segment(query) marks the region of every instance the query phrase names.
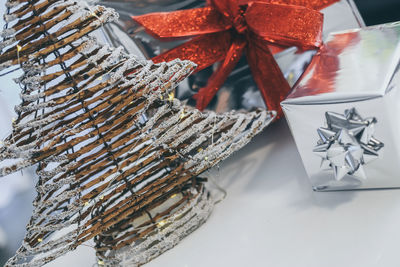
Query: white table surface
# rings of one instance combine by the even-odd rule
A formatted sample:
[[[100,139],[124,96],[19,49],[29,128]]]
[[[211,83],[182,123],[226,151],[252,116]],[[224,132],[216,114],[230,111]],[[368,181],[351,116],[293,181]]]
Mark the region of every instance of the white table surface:
[[[150,267],[166,266],[183,267],[200,267],[211,266],[226,267],[259,266],[288,267],[367,267],[374,266],[395,267],[400,266],[399,244],[400,240],[400,190],[381,190],[313,193],[286,122],[279,121],[255,138],[253,142],[221,165],[219,175],[212,174],[220,185],[228,191],[226,199],[217,205],[212,215],[208,221],[174,248],[145,266]],[[93,249],[87,247],[83,247],[45,266],[92,266],[95,261]]]

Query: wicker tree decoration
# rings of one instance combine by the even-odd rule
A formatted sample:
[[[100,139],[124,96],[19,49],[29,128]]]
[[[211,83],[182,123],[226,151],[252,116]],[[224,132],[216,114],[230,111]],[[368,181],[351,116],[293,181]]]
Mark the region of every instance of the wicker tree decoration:
[[[176,60],[168,63],[154,64],[150,61],[140,61],[120,49],[102,45],[89,34],[118,16],[113,10],[98,6],[89,6],[85,1],[35,0],[10,0],[6,3],[8,12],[5,16],[7,27],[2,33],[0,69],[4,74],[21,67],[24,75],[16,80],[22,87],[21,104],[15,107],[18,117],[13,123],[13,131],[0,148],[0,175],[3,176],[35,164],[39,178],[36,188],[38,194],[34,202],[34,209],[23,244],[14,257],[7,262],[6,266],[40,266],[93,239],[100,265],[122,265],[135,266],[144,264],[173,246],[207,219],[214,203],[204,186],[205,179],[198,176],[244,145],[274,119],[275,112],[257,111],[249,113],[232,112],[220,115],[212,112],[200,112],[181,103],[171,95],[176,85],[196,68],[192,62]]]

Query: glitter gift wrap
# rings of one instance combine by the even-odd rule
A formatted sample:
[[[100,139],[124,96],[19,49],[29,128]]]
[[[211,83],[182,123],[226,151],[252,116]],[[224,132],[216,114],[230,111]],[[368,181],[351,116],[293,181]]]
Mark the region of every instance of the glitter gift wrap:
[[[201,110],[205,109],[236,65],[243,54],[245,54],[254,79],[269,110],[280,110],[279,103],[284,99],[291,89],[273,57],[270,46],[287,47],[295,46],[303,50],[318,49],[322,42],[322,30],[323,16],[318,10],[337,1],[337,0],[316,1],[310,0],[301,2],[294,0],[257,1],[247,0],[209,0],[206,7],[169,12],[157,12],[140,16],[133,16],[134,20],[145,28],[148,33],[161,40],[194,37],[178,47],[162,53],[151,59],[156,63],[178,58],[190,60],[198,65],[198,71],[219,62],[219,66],[208,80],[206,86],[200,89],[194,97],[196,101],[196,107]]]
[[[398,67],[400,59],[400,22],[341,32],[329,35],[324,46],[315,56],[287,99],[281,104],[289,124],[313,188],[319,191],[400,187],[399,165],[400,159],[400,120],[399,116],[400,86],[400,72]]]
[[[130,17],[155,12],[167,12],[175,10],[185,10],[205,6],[205,0],[194,0],[178,1],[172,0],[146,1],[141,1],[100,1],[101,4],[114,7],[119,11],[121,17],[118,23],[106,26],[105,31],[113,44],[122,45],[130,52],[146,58],[151,58],[187,41],[187,39],[163,42],[156,39],[145,33],[141,27],[133,22]],[[219,112],[242,108],[250,110],[256,107],[265,107],[260,93],[254,81],[245,57],[243,56],[240,60],[208,107]],[[328,32],[359,27],[364,25],[352,0],[341,0],[320,10],[324,15],[324,37]],[[303,53],[298,53],[296,48],[283,49],[272,49],[275,59],[288,82],[292,86],[302,73],[315,51],[310,51]],[[201,88],[207,85],[207,81],[216,69],[218,64],[214,65],[196,73],[178,87],[176,96],[181,99],[189,99],[189,104],[196,104],[192,98]],[[324,7],[323,1],[319,1]]]

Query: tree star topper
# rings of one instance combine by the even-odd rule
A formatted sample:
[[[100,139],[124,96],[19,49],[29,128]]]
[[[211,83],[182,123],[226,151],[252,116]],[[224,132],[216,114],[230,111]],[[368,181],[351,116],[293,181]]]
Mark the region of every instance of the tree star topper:
[[[347,174],[357,178],[366,179],[366,175],[364,171],[363,165],[367,164],[379,157],[379,151],[385,146],[382,142],[374,138],[374,127],[377,122],[375,117],[364,119],[359,115],[354,107],[341,114],[333,112],[325,112],[327,124],[327,128],[320,127],[317,131],[320,139],[313,151],[322,158],[321,167],[324,169],[329,168],[333,169],[336,180],[342,180]]]
[[[219,114],[211,111],[201,112],[175,99],[173,93],[177,85],[195,70],[195,63],[179,59],[155,64],[150,61],[139,60],[121,47],[110,47],[99,42],[93,35],[98,35],[103,24],[117,20],[118,15],[112,8],[90,5],[87,1],[41,0],[33,1],[7,0],[6,28],[0,34],[0,76],[19,70],[21,75],[14,80],[21,86],[21,103],[14,107],[17,115],[12,124],[12,131],[0,147],[0,177],[35,165],[38,178],[32,215],[27,225],[24,240],[14,256],[4,264],[8,267],[39,267],[83,245],[94,247],[99,266],[141,266],[173,247],[207,220],[215,203],[205,184],[207,179],[199,176],[245,145],[275,119],[276,113],[263,110],[248,112],[235,111]]]

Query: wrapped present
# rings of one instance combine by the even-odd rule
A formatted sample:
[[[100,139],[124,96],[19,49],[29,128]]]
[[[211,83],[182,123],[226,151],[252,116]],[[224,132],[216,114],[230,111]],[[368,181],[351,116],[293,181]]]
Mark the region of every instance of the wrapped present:
[[[400,187],[400,180],[398,169],[400,158],[399,127],[400,73],[398,68],[400,59],[400,23],[389,24],[341,32],[329,35],[324,46],[315,56],[287,99],[281,103],[312,185],[315,190],[340,190]]]
[[[130,52],[136,54],[140,57],[151,58],[182,44],[188,40],[174,39],[167,42],[158,40],[145,32],[144,28],[134,22],[130,17],[146,14],[150,12],[167,12],[175,10],[184,10],[202,7],[207,3],[203,0],[169,1],[101,1],[102,4],[114,7],[120,12],[121,17],[118,23],[106,26],[105,31],[113,45],[122,45]],[[244,108],[250,110],[256,107],[266,107],[251,73],[246,57],[243,56],[229,75],[216,96],[207,108],[222,112],[227,110]],[[324,7],[321,11],[324,15],[324,36],[329,32],[365,26],[352,0],[334,1],[304,1],[309,3],[318,2],[317,7]],[[290,85],[293,85],[311,59],[314,52],[310,51],[300,53],[295,47],[286,49],[279,48],[272,49],[275,59]],[[196,73],[179,86],[176,93],[177,97],[181,99],[188,99],[189,104],[196,104],[192,97],[197,94],[200,89],[205,87],[209,79],[218,67],[217,63]],[[339,14],[341,19],[337,19]]]
[[[324,41],[330,33],[340,31],[356,28],[361,28],[366,26],[353,0],[342,0],[328,6],[320,11],[324,14],[323,35]],[[292,87],[304,71],[306,66],[308,65],[312,57],[315,53],[315,51],[305,52],[301,52],[294,47],[292,47],[274,55],[277,61]]]

